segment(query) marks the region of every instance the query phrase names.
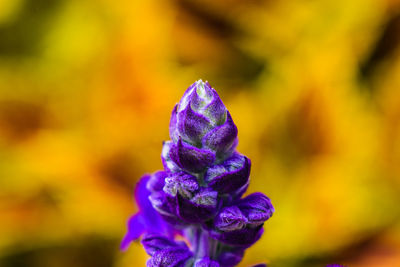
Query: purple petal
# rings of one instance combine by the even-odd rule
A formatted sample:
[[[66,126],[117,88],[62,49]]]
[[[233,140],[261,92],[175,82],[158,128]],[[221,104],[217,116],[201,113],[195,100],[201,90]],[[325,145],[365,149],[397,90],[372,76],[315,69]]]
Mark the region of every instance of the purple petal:
[[[212,167],[208,169],[206,174],[205,179],[209,186],[215,190],[223,194],[228,193],[233,193],[244,186],[248,181],[250,173],[251,162],[247,157],[234,154],[230,159],[226,160],[222,167],[217,165]],[[220,175],[219,172],[223,172]],[[225,169],[227,171],[222,171]]]
[[[173,248],[181,248],[189,250],[188,249],[188,248],[184,242],[175,242],[175,241],[163,236],[152,234],[148,234],[143,237],[143,238],[141,242],[147,253],[151,256],[152,256],[157,252],[164,249]]]
[[[148,190],[151,192],[157,192],[162,190],[165,184],[165,178],[167,177],[167,173],[164,171],[159,171],[151,175],[151,176],[146,185],[147,190]]]
[[[178,213],[181,218],[186,222],[195,223],[202,222],[208,219],[216,213],[217,209],[218,202],[217,197],[217,192],[204,190],[195,195],[191,200],[186,199],[182,197],[178,194],[177,196],[178,202]]]
[[[178,193],[183,197],[188,199],[192,198],[194,192],[198,190],[199,188],[198,181],[197,183],[197,178],[187,173],[181,172],[177,173],[172,174],[165,179],[165,185],[163,189],[164,191],[172,196],[176,196],[177,192]]]
[[[145,231],[145,225],[142,218],[141,214],[137,214],[133,216],[128,220],[128,226],[127,224],[128,231],[121,242],[120,247],[121,250],[125,251],[129,246],[131,242],[139,238]]]
[[[138,238],[145,232],[152,232],[161,234],[166,235],[172,235],[173,231],[170,226],[163,221],[161,217],[153,207],[149,200],[150,191],[147,188],[147,184],[150,179],[150,175],[146,175],[141,178],[137,184],[135,190],[135,198],[138,205],[139,211],[138,213],[130,218],[128,222],[128,229],[127,233],[123,239],[121,245],[121,249],[126,249],[130,243]]]
[[[209,257],[205,257],[200,259],[199,259],[195,261],[194,266],[195,267],[220,267],[220,264],[217,262],[213,260],[212,261]]]
[[[150,195],[150,191],[147,188],[147,183],[150,179],[151,176],[149,175],[144,175],[137,183],[135,188],[134,195],[136,202],[140,210],[145,209],[151,206],[148,200],[148,196]]]
[[[200,143],[201,139],[205,133],[209,131],[211,126],[210,125],[210,121],[204,116],[192,110],[191,105],[187,105],[184,110],[180,111],[178,108],[177,121],[177,128],[180,136],[186,141],[193,143]]]
[[[249,228],[247,227],[239,230],[228,232],[211,231],[211,236],[216,239],[220,241],[229,245],[238,246],[245,248],[249,247],[250,246],[256,242],[261,236],[263,232],[263,229],[261,224],[260,226],[253,228]]]
[[[257,226],[262,224],[271,217],[274,211],[274,207],[273,207],[269,198],[261,193],[254,193],[240,200],[236,204],[246,217],[249,223],[254,226]]]
[[[246,226],[247,220],[242,213],[239,208],[238,208],[234,206],[230,207],[227,207],[222,210],[215,219],[214,224],[217,229],[221,231],[230,231],[239,230],[245,227]]]
[[[187,144],[183,142],[179,139],[178,143],[172,147],[169,154],[171,159],[181,168],[190,172],[199,172],[203,170],[214,162],[215,158],[215,154],[211,151],[203,149],[198,148]]]
[[[187,261],[188,260],[192,257],[192,253],[187,249],[181,248],[169,248],[161,250],[160,250],[155,253],[152,258],[148,260],[147,265],[149,267],[183,267]]]
[[[210,131],[203,137],[202,142],[204,145],[217,152],[217,154],[222,156],[228,151],[234,150],[237,144],[237,135],[238,131],[236,126],[233,121],[229,112],[227,112],[227,118],[225,123],[221,125],[216,127]]]
[[[153,207],[152,203],[148,200],[151,193],[147,188],[147,184],[150,179],[150,176],[146,175],[137,183],[135,191],[135,198],[139,207],[140,212],[139,213],[142,218],[141,220],[145,226],[147,231],[159,233],[164,233],[167,227],[157,212]]]

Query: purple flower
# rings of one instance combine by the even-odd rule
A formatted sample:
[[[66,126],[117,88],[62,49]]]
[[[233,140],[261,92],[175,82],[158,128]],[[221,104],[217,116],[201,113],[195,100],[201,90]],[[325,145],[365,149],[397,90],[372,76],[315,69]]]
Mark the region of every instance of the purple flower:
[[[216,92],[209,84],[199,80],[189,87],[178,104],[173,109],[169,128],[171,140],[164,142],[161,155],[164,170],[142,178],[136,187],[135,196],[140,211],[128,221],[128,232],[122,241],[121,248],[126,249],[130,242],[142,237],[142,245],[151,257],[146,266],[191,266],[202,267],[235,266],[240,262],[246,249],[257,241],[262,235],[264,222],[270,218],[274,212],[270,199],[261,193],[253,193],[241,199],[248,186],[251,164],[249,159],[235,151],[238,142],[237,129],[229,113]],[[185,242],[176,240],[176,236],[181,236]]]

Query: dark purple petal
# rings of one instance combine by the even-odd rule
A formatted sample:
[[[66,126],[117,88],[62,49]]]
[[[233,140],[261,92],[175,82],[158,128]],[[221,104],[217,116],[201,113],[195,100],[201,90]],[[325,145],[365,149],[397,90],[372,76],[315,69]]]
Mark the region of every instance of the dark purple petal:
[[[187,173],[181,172],[177,173],[172,174],[165,179],[165,185],[163,189],[164,191],[172,196],[176,196],[177,192],[178,193],[183,197],[188,199],[192,198],[194,192],[198,190],[199,188],[198,181],[197,183],[197,178]]]
[[[177,120],[177,128],[180,136],[186,141],[192,143],[200,143],[201,139],[204,135],[204,134],[210,130],[210,121],[203,115],[196,112],[192,110],[190,103],[184,110],[178,109]]]
[[[172,147],[169,154],[171,159],[181,168],[190,172],[200,172],[205,168],[213,163],[215,158],[215,154],[211,151],[203,149],[198,148],[187,144],[183,142],[179,139],[178,143]]]
[[[211,232],[211,236],[220,241],[229,245],[238,246],[245,248],[249,247],[250,246],[256,242],[261,236],[263,232],[263,229],[261,224],[260,226],[253,228],[251,228],[247,227],[239,230],[227,232],[213,231]]]
[[[164,171],[159,171],[151,175],[151,176],[146,185],[147,190],[148,190],[151,192],[157,192],[162,190],[165,184],[165,178],[167,177],[167,173]]]
[[[152,258],[148,260],[147,265],[149,267],[181,267],[185,266],[185,263],[192,257],[192,253],[187,249],[173,247],[175,248],[169,248],[157,251],[153,256]]]
[[[178,193],[177,197],[178,201],[178,213],[181,218],[186,222],[195,223],[202,222],[208,219],[216,213],[218,204],[217,193],[218,192],[203,190],[198,193],[190,200],[181,197]]]
[[[220,166],[214,166],[208,169],[206,174],[205,179],[209,186],[215,190],[223,194],[228,193],[233,193],[244,186],[248,181],[250,173],[251,162],[247,157],[241,156],[236,153],[229,159],[223,164],[223,168]],[[225,169],[227,171],[221,171]],[[223,172],[220,175],[219,172]]]
[[[210,259],[209,257],[204,257],[206,258],[202,258],[195,261],[194,266],[195,267],[220,267],[220,265],[219,263],[215,261]]]
[[[245,192],[247,191],[249,184],[249,180],[244,186],[237,190],[233,196],[231,197],[234,199],[240,199]]]
[[[177,113],[178,103],[174,108],[171,115],[171,121],[170,119],[169,129],[170,137],[175,143],[178,139],[177,126]]]
[[[260,225],[270,218],[274,212],[274,208],[271,203],[270,199],[262,193],[254,193],[238,201],[236,205],[243,213],[247,219],[249,224],[256,226]]]
[[[218,262],[223,266],[225,267],[229,267],[236,266],[242,259],[244,255],[244,250],[242,249],[236,249],[234,250],[222,252],[218,258]]]
[[[267,267],[267,265],[263,263],[259,264],[257,264],[250,267]]]
[[[217,154],[223,156],[227,151],[231,151],[235,148],[237,144],[236,140],[238,131],[236,126],[233,122],[229,112],[227,112],[227,118],[225,123],[221,125],[216,127],[210,131],[203,137],[202,142],[204,145],[217,152]]]
[[[151,256],[152,256],[157,252],[164,249],[173,248],[178,248],[189,249],[183,241],[179,242],[177,242],[166,237],[158,235],[152,234],[148,234],[143,237],[143,238],[141,242],[147,253]]]
[[[233,207],[227,207],[222,210],[217,216],[215,219],[214,224],[217,229],[221,231],[232,231],[241,229],[245,227],[247,222],[247,220],[244,216],[240,210],[240,209],[235,206],[231,206]]]

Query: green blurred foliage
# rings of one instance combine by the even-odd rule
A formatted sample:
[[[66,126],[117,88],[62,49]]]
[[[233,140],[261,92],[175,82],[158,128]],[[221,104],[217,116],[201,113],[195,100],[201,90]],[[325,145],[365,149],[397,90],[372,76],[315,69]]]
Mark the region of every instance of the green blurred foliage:
[[[400,2],[395,0],[281,1],[257,0],[241,1],[149,0],[121,1],[99,0],[1,0],[0,9],[0,266],[87,266],[144,266],[147,257],[139,244],[133,244],[127,253],[119,252],[118,247],[125,230],[126,219],[137,209],[131,197],[134,185],[141,175],[162,168],[160,157],[161,142],[168,139],[168,127],[170,112],[187,87],[198,78],[209,80],[229,109],[239,129],[239,151],[252,159],[251,191],[262,191],[271,197],[277,213],[266,224],[264,237],[247,252],[241,267],[265,261],[272,266],[323,266],[328,263],[344,263],[350,266],[400,266],[400,79]]]

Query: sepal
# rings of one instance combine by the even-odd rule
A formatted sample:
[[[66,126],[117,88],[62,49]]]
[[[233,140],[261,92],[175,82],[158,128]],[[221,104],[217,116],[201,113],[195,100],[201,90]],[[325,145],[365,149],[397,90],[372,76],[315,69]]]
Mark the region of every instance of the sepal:
[[[182,139],[179,139],[177,144],[172,145],[169,154],[170,158],[174,161],[176,165],[183,169],[194,173],[203,171],[207,167],[213,163],[215,159],[215,155],[212,151],[195,147],[186,143],[182,142]]]
[[[185,221],[191,223],[199,223],[205,221],[209,219],[216,213],[218,205],[218,193],[214,191],[211,191],[207,189],[202,189],[191,199],[186,199],[179,195],[177,195],[178,205],[177,205],[179,217]]]
[[[235,153],[222,164],[213,166],[208,169],[205,175],[205,180],[211,188],[223,194],[229,193],[233,194],[247,184],[249,179],[251,164],[250,160],[246,157],[239,154],[240,153]]]

